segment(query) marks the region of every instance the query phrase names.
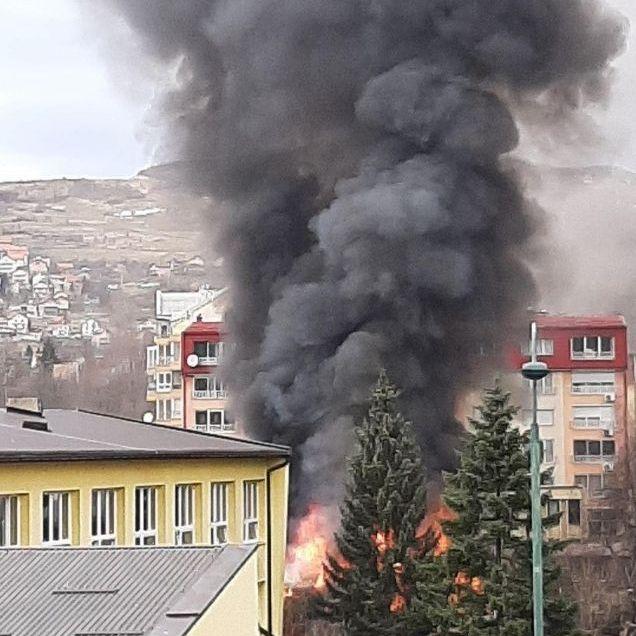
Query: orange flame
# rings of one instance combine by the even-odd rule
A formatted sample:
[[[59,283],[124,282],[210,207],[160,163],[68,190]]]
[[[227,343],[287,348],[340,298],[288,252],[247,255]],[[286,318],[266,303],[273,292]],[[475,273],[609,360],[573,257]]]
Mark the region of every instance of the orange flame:
[[[312,505],[308,513],[300,522],[296,531],[294,544],[288,548],[286,578],[291,587],[298,586],[308,587],[312,585],[318,589],[325,588],[323,564],[328,548],[328,539],[331,535],[331,530],[328,526],[327,520],[328,516],[322,507],[317,505]]]
[[[377,551],[382,556],[389,550],[395,547],[395,541],[393,529],[389,529],[387,533],[385,533],[379,530],[374,534],[372,534],[371,539]]]
[[[452,544],[451,539],[444,533],[442,523],[449,521],[455,521],[458,515],[446,505],[442,503],[438,509],[428,514],[420,525],[416,533],[416,537],[421,540],[425,540],[429,533],[432,533],[435,539],[435,544],[433,548],[433,552],[434,556],[438,557],[447,553]]]
[[[393,598],[390,605],[390,611],[393,613],[401,613],[405,611],[406,607],[406,599],[400,593],[396,593]]]

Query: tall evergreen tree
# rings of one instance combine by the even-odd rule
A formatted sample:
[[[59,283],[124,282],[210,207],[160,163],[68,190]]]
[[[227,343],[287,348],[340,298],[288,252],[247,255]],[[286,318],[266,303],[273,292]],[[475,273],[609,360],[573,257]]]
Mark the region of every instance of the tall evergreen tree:
[[[445,502],[457,515],[456,519],[443,525],[451,543],[448,553],[433,563],[420,565],[418,577],[425,584],[431,577],[445,579],[448,602],[438,605],[414,604],[412,625],[420,624],[425,635],[427,624],[436,624],[439,633],[472,636],[531,636],[533,632],[529,455],[527,449],[527,436],[511,423],[517,409],[510,404],[510,395],[497,386],[486,392],[477,418],[470,420],[472,432],[462,453],[459,471],[447,477],[444,494]],[[551,636],[570,636],[577,633],[575,626],[575,607],[558,590],[559,569],[554,563],[553,552],[561,547],[557,542],[544,541],[544,564],[545,632]],[[559,515],[544,519],[544,528],[558,523]]]
[[[322,615],[342,624],[348,636],[391,635],[407,635],[405,623],[414,592],[413,581],[415,560],[421,558],[422,546],[416,535],[426,513],[426,486],[420,451],[410,425],[397,410],[398,392],[383,371],[373,393],[367,417],[356,428],[358,444],[349,466],[349,480],[346,496],[341,509],[341,527],[335,537],[339,556],[329,556],[325,568],[326,592],[320,603]],[[420,594],[427,593],[425,586],[420,585]]]

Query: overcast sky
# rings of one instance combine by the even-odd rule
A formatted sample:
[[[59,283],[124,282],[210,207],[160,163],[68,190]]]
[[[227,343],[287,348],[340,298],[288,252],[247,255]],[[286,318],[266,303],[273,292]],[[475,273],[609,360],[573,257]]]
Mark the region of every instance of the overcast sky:
[[[98,48],[76,3],[93,0],[0,0],[0,119],[2,126],[0,137],[0,181],[62,177],[128,177],[152,162],[150,142],[152,135],[144,118],[151,96],[150,86],[140,86],[134,91],[122,91],[117,86],[103,51]],[[631,47],[617,63],[617,82],[610,110],[601,118],[610,149],[599,153],[598,162],[615,162],[636,170],[636,118],[633,113],[636,96],[636,34],[630,38]],[[636,24],[636,2],[632,0],[610,0],[611,4],[619,8]]]

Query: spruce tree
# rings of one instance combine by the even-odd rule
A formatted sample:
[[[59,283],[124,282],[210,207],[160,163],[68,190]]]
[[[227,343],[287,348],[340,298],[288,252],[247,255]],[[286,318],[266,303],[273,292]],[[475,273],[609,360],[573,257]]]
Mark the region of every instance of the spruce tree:
[[[413,580],[415,560],[422,558],[422,541],[415,536],[426,514],[426,486],[420,451],[410,425],[397,410],[398,391],[382,372],[373,394],[367,416],[356,428],[357,448],[350,461],[347,491],[341,510],[341,527],[334,537],[339,554],[329,556],[325,568],[326,591],[320,602],[321,613],[333,621],[341,623],[349,636],[389,635],[408,634],[405,624],[414,591]],[[426,586],[420,585],[420,594],[427,593]]]
[[[448,552],[434,563],[420,565],[417,577],[424,582],[436,577],[445,581],[447,602],[440,605],[418,605],[413,607],[412,626],[422,625],[424,635],[426,624],[435,623],[440,634],[460,634],[468,636],[533,636],[529,455],[527,448],[527,437],[512,422],[517,409],[510,404],[510,395],[497,386],[486,392],[477,418],[470,420],[472,431],[463,450],[458,471],[446,478],[444,497],[446,503],[457,515],[456,519],[444,524],[444,530],[452,543]],[[545,633],[551,636],[570,636],[577,633],[575,626],[575,607],[558,590],[559,571],[552,556],[561,544],[545,540],[544,545],[544,561]],[[544,528],[558,523],[559,515],[544,519]]]

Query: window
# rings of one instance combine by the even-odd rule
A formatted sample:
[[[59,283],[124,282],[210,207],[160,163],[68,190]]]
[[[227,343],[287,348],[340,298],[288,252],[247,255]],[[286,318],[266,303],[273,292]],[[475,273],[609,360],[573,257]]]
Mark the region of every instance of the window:
[[[47,492],[43,494],[43,544],[50,545],[71,545],[70,537],[71,519],[70,496],[70,492]]]
[[[228,492],[229,488],[227,483],[211,483],[211,502],[210,509],[211,513],[210,528],[210,543],[213,545],[225,545],[228,541]]]
[[[538,393],[545,395],[549,395],[554,394],[553,375],[549,374],[537,382],[537,387]],[[526,385],[529,390],[532,390],[533,384],[531,380],[525,380]]]
[[[537,339],[536,349],[537,355],[543,356],[546,355],[553,355],[554,347],[554,343],[552,339]],[[523,355],[530,355],[530,342],[524,342],[521,347],[521,351]]]
[[[554,463],[554,440],[550,439],[542,439],[543,453],[543,461],[546,463]]]
[[[602,472],[597,474],[581,474],[575,475],[575,484],[583,488],[587,493],[589,497],[598,498],[602,497],[606,486],[605,481],[605,476]]]
[[[599,539],[603,537],[615,536],[617,527],[616,510],[609,508],[589,509],[588,531],[591,538]]]
[[[96,546],[111,546],[116,544],[116,492],[111,489],[92,490],[92,534],[91,545]]]
[[[224,430],[234,430],[234,424],[228,411],[209,409],[207,410],[199,410],[195,411],[195,429],[204,432],[214,432]]]
[[[158,353],[158,346],[148,346],[147,349],[147,369],[153,369],[157,365]]]
[[[135,545],[155,545],[157,542],[157,489],[154,487],[137,487],[135,491]]]
[[[0,547],[5,547],[18,546],[19,542],[19,505],[18,496],[11,495],[7,496],[0,496]]]
[[[612,406],[579,407],[573,407],[573,423],[576,428],[598,428],[613,429],[614,421],[614,410]]]
[[[553,346],[554,344],[552,339],[538,339],[537,346],[537,355],[553,355]]]
[[[167,324],[161,324],[160,327],[160,335],[163,337],[165,337],[169,335],[169,325]]]
[[[590,373],[582,372],[574,372],[572,375],[572,393],[578,393],[601,394],[615,392],[615,372],[609,372]]]
[[[552,516],[560,513],[560,502],[559,500],[555,500],[549,499],[547,505],[547,512],[548,516]]]
[[[554,421],[554,411],[550,409],[538,409],[537,414],[537,421],[539,426],[553,425]],[[525,425],[530,426],[532,423],[532,410],[528,409],[523,409],[523,420]]]
[[[194,486],[190,485],[176,485],[175,490],[175,544],[180,545],[188,545],[194,543]]]
[[[568,524],[573,525],[580,526],[581,522],[581,514],[580,501],[578,500],[571,499],[567,501],[568,507]]]
[[[243,538],[244,542],[254,542],[258,540],[258,482],[252,481],[245,481],[243,485]]]
[[[614,338],[601,336],[583,336],[577,337],[571,339],[571,359],[614,359]]]
[[[171,419],[172,411],[172,399],[161,399],[156,401],[156,417],[157,421],[168,421]]]
[[[171,411],[172,419],[180,418],[182,413],[182,402],[181,398],[176,398],[172,400],[172,407]]]
[[[221,349],[221,343],[217,342],[196,341],[194,344],[194,352],[199,358],[200,364],[216,364],[219,360]]]
[[[172,387],[172,372],[163,372],[156,374],[156,388],[157,392],[167,392],[171,391]]]
[[[615,444],[613,440],[575,440],[573,444],[574,450],[574,461],[596,461],[604,459],[610,460],[614,458],[615,452]]]
[[[199,376],[194,379],[193,397],[198,399],[205,398],[226,398],[226,393],[225,388],[222,382],[214,376]]]

